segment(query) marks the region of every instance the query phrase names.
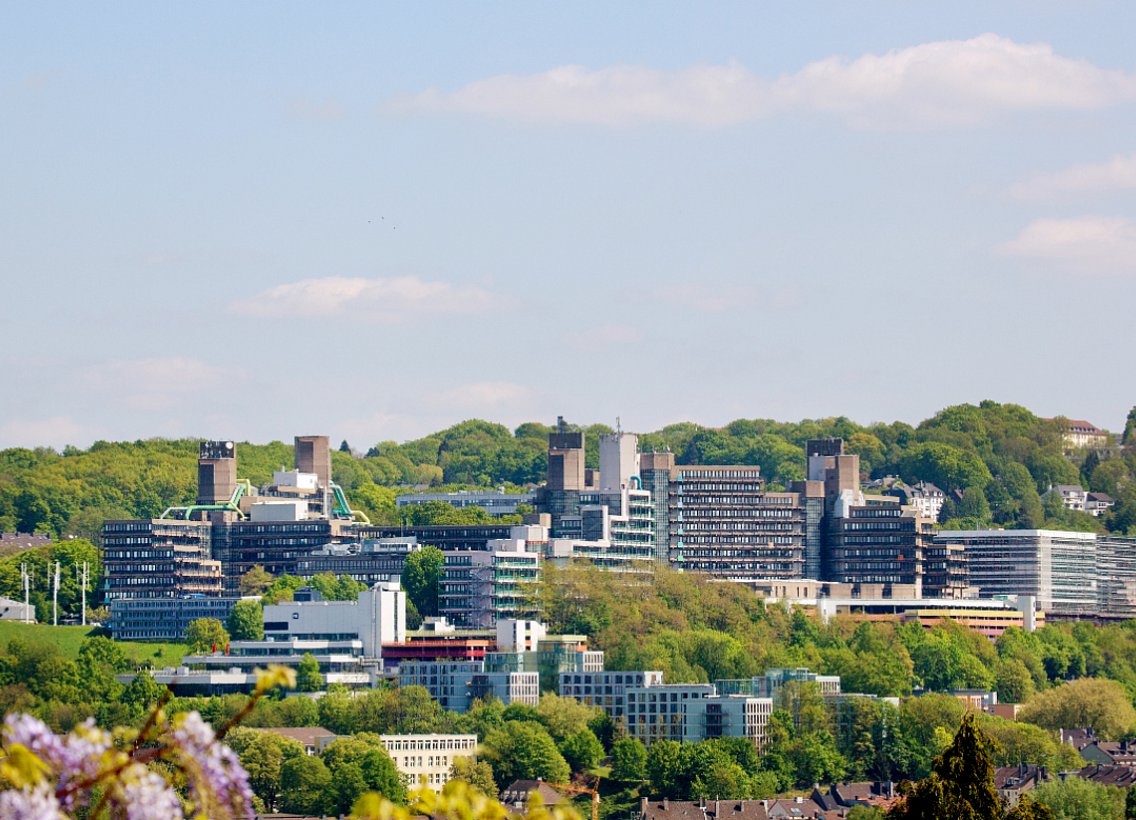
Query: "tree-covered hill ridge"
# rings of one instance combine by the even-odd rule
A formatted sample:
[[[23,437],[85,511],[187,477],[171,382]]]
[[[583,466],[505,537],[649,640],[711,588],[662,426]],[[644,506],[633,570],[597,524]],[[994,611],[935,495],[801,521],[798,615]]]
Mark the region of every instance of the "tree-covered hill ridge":
[[[916,426],[901,422],[862,425],[843,417],[784,422],[767,419],[738,419],[718,429],[684,421],[640,436],[643,451],[673,451],[679,464],[757,464],[773,488],[805,477],[804,443],[811,438],[841,437],[850,451],[859,454],[866,479],[896,474],[908,482],[929,481],[956,495],[945,516],[960,525],[1043,526],[1136,533],[1136,410],[1128,415],[1121,447],[1066,453],[1062,419],[1042,419],[1020,405],[985,402],[948,407]],[[168,506],[193,500],[198,439],[150,439],[131,442],[97,441],[88,449],[12,448],[0,451],[0,530],[93,536],[106,518],[155,516]],[[334,477],[375,521],[397,521],[393,497],[405,487],[516,487],[540,483],[545,473],[547,436],[553,427],[532,421],[511,430],[500,424],[474,418],[408,443],[380,442],[353,450],[347,442],[333,454]],[[275,441],[265,444],[238,442],[239,475],[257,484],[268,482],[274,469],[293,463],[293,446]],[[1115,510],[1100,520],[1066,510],[1041,496],[1052,484],[1079,484],[1117,499]],[[581,426],[587,433],[589,466],[598,466],[598,438],[613,429],[604,424]]]

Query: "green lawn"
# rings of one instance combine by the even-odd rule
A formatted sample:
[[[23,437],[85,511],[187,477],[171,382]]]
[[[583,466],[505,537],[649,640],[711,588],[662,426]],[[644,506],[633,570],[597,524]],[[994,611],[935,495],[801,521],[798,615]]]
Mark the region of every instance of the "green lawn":
[[[96,631],[89,627],[77,626],[53,626],[42,624],[27,624],[11,621],[0,621],[0,646],[5,646],[12,637],[26,637],[36,641],[53,643],[59,647],[64,656],[73,659],[77,657],[80,645],[86,636]],[[158,668],[177,665],[187,652],[185,644],[167,643],[145,643],[124,641],[117,643],[134,663],[148,665]]]

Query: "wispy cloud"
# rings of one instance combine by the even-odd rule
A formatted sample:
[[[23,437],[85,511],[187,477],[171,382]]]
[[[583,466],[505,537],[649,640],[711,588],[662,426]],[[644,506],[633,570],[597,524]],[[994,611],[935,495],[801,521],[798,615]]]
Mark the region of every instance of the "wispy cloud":
[[[427,314],[465,314],[483,311],[499,303],[492,293],[478,287],[453,285],[440,281],[426,281],[412,276],[377,278],[331,276],[303,280],[273,287],[253,297],[236,303],[231,308],[238,314],[257,317],[327,317],[350,314],[362,318],[378,318],[394,320]]]
[[[1026,226],[1016,238],[1002,245],[1001,250],[1007,254],[1047,262],[1062,270],[1083,276],[1128,274],[1136,272],[1136,221],[1118,217],[1085,216],[1071,219],[1039,219]]]
[[[198,395],[201,391],[218,386],[241,374],[227,368],[211,365],[198,359],[187,357],[156,357],[135,359],[115,359],[87,367],[79,373],[79,382],[84,389],[112,396],[127,406],[138,410],[165,410],[176,406],[188,396]]]
[[[662,71],[640,66],[612,66],[595,70],[572,64],[534,75],[501,75],[479,80],[449,93],[435,88],[390,102],[394,110],[459,112],[527,121],[625,125],[646,122],[671,122],[700,127],[721,127],[793,111],[829,112],[860,128],[898,128],[972,125],[1013,111],[1094,109],[1136,98],[1136,76],[1056,54],[1048,43],[1020,44],[991,33],[966,40],[941,41],[851,59],[837,55],[807,65],[796,73],[772,79],[757,76],[739,63],[693,67],[676,71]]]
[[[1027,200],[1045,200],[1070,195],[1097,194],[1136,189],[1136,154],[1116,155],[1107,162],[1094,164],[1081,164],[1053,173],[1036,175],[1013,186],[1010,193],[1017,198]]]

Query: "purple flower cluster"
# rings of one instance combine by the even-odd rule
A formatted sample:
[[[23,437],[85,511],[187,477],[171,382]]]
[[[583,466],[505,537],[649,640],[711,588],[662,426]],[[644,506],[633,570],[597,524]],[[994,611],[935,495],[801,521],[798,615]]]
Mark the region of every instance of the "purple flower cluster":
[[[122,789],[126,811],[127,820],[183,820],[185,814],[177,795],[163,777],[139,765],[132,765],[122,776]]]
[[[67,817],[62,813],[60,805],[51,788],[45,783],[32,789],[0,791],[0,816],[6,820],[54,820]]]
[[[235,753],[225,745],[217,742],[213,730],[196,711],[176,716],[171,736],[173,745],[180,749],[187,769],[196,768],[197,777],[191,777],[191,794],[202,807],[217,805],[228,811],[234,817],[254,817],[252,792],[247,775]]]
[[[212,729],[196,712],[177,715],[168,723],[162,712],[155,712],[157,722],[142,744],[129,752],[115,748],[114,737],[88,720],[63,737],[55,734],[42,721],[25,714],[9,714],[3,721],[3,744],[10,760],[29,761],[14,782],[19,787],[0,791],[0,819],[56,820],[88,805],[92,784],[99,783],[106,792],[102,799],[115,806],[130,820],[161,820],[185,818],[187,809],[194,815],[215,818],[254,818],[253,797],[248,778],[236,755],[217,739]],[[145,763],[160,759],[173,764],[185,775],[190,805],[185,808],[170,781]]]

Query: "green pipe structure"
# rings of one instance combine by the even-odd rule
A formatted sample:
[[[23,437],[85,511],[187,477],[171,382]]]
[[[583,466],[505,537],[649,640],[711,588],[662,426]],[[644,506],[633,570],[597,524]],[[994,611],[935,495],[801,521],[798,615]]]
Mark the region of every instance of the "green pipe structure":
[[[247,493],[251,495],[251,482],[247,479],[242,479],[237,481],[235,489],[229,501],[218,504],[193,505],[167,508],[158,519],[169,519],[171,513],[180,513],[181,520],[188,520],[193,513],[200,511],[231,511],[240,514],[241,512],[238,505],[241,498]]]
[[[367,515],[360,510],[352,510],[348,504],[346,497],[342,489],[338,484],[332,483],[331,486],[335,499],[335,505],[334,509],[335,513],[358,519],[368,526],[371,523]]]

